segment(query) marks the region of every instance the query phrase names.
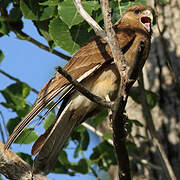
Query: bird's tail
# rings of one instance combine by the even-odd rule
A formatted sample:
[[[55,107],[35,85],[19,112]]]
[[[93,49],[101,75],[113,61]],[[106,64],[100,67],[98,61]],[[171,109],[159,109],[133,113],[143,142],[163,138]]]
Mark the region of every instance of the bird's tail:
[[[65,144],[72,131],[76,125],[78,120],[77,116],[74,116],[74,111],[71,110],[70,106],[72,102],[70,101],[66,106],[60,115],[49,129],[45,132],[44,136],[41,136],[40,138],[35,144],[32,149],[32,153],[34,154],[38,152],[40,150],[39,154],[36,157],[34,161],[33,171],[40,171],[46,173],[44,174],[48,174],[51,169],[55,166],[56,162],[58,156]]]
[[[43,98],[36,102],[36,103],[32,109],[25,117],[17,126],[14,130],[12,134],[10,136],[4,147],[5,149],[9,149],[11,145],[19,136],[25,128],[40,112],[45,108],[61,93],[64,93],[61,91],[65,90],[63,91],[67,90],[64,88],[62,88],[55,91],[53,91]],[[58,102],[59,102],[65,97],[68,92],[69,94],[69,90],[63,94],[59,99]],[[70,90],[72,89],[71,87]]]

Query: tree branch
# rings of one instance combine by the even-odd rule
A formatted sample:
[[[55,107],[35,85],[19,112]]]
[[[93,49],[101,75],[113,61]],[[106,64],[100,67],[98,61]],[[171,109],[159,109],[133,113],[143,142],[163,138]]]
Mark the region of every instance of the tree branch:
[[[0,144],[0,173],[1,173],[9,179],[27,180],[33,179],[34,180],[51,180],[45,176],[44,176],[40,174],[33,174],[32,176],[32,171],[30,165],[29,165],[17,155],[13,152],[10,150],[6,151],[5,149],[4,151],[4,145],[1,141]]]
[[[103,39],[107,40],[107,36],[105,32],[104,31],[94,19],[85,11],[81,3],[81,0],[73,0],[74,3],[77,9],[77,10],[80,14],[93,29],[97,35],[100,35]]]
[[[71,57],[64,54],[54,49],[51,50],[48,46],[45,45],[34,39],[25,33],[21,31],[17,31],[13,30],[13,31],[19,39],[24,40],[26,40],[32,43],[42,49],[58,56],[66,60],[70,60],[71,58]]]
[[[119,173],[119,179],[123,180],[127,180],[131,179],[131,178],[128,153],[126,147],[125,143],[125,139],[127,134],[125,130],[124,123],[124,115],[123,115],[127,100],[128,97],[126,91],[126,84],[129,82],[128,73],[129,68],[127,64],[123,54],[121,51],[119,43],[113,28],[112,26],[111,17],[111,9],[110,11],[108,0],[100,0],[103,14],[105,27],[106,29],[108,39],[107,41],[111,49],[113,55],[114,61],[120,74],[121,79],[117,97],[112,108],[112,118],[113,136],[113,140],[116,153],[118,161]]]
[[[93,94],[90,92],[85,88],[76,80],[62,68],[60,66],[56,66],[58,67],[55,67],[56,71],[58,72],[68,80],[76,89],[77,90],[90,100],[93,102],[94,102],[102,106],[107,108],[111,108],[111,103],[106,101],[106,100]]]
[[[162,169],[166,178],[166,179],[171,180],[176,180],[176,178],[172,168],[169,162],[165,152],[162,145],[161,144],[160,139],[157,133],[154,125],[152,116],[147,102],[144,86],[143,76],[141,72],[138,82],[142,97],[140,98],[143,111],[143,115],[146,121],[147,127],[150,133],[152,140],[153,143],[157,150],[158,154],[162,167]]]
[[[23,82],[17,78],[14,77],[10,75],[4,71],[0,69],[0,73],[4,75],[10,79],[15,81],[18,82]],[[37,94],[39,93],[36,89],[32,88],[31,89],[32,91]]]

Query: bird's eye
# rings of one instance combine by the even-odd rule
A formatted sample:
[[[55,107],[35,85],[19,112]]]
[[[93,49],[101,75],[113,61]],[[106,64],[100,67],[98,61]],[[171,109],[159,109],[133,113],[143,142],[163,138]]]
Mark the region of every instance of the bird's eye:
[[[139,9],[135,9],[134,12],[135,14],[139,14],[140,12],[140,10]]]

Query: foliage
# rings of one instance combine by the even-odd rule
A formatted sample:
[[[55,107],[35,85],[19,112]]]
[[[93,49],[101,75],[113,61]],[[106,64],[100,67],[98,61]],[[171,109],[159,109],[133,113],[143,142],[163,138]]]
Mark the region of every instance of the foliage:
[[[56,46],[58,46],[69,53],[73,54],[94,35],[92,28],[86,23],[78,13],[72,1],[73,0],[33,0],[29,1],[23,0],[1,0],[0,3],[1,12],[0,23],[0,36],[8,35],[11,31],[17,35],[22,34],[23,23],[24,19],[28,19],[33,22],[39,33],[39,35],[46,39],[51,50]],[[88,174],[95,164],[100,169],[107,171],[110,165],[117,163],[113,152],[113,148],[107,141],[108,139],[112,139],[112,133],[106,133],[103,138],[104,140],[94,148],[92,154],[90,155],[90,159],[85,158],[81,158],[76,162],[70,162],[65,150],[62,151],[58,159],[56,166],[53,171],[55,173],[64,173],[72,176],[77,173]],[[4,97],[4,102],[0,103],[4,107],[12,110],[17,116],[8,120],[7,127],[8,133],[11,134],[16,125],[20,122],[30,109],[31,107],[27,102],[27,98],[32,89],[31,89],[29,85],[24,82],[17,82],[10,85],[3,90],[0,90],[1,95]],[[74,153],[74,158],[79,158],[81,154],[88,149],[90,139],[88,130],[82,126],[79,126],[72,134],[68,141],[73,141],[76,146]],[[116,22],[129,7],[135,4],[146,4],[146,0],[138,0],[132,1],[128,0],[118,1],[111,0],[110,4],[112,8],[112,21]],[[103,21],[99,1],[93,0],[85,0],[81,2],[87,11],[99,24],[103,26]],[[37,139],[38,135],[32,128],[26,128],[16,141],[15,143],[29,144]],[[97,127],[106,117],[108,113],[106,110],[96,116],[88,120],[88,123],[95,127]],[[154,93],[146,90],[148,101],[150,107],[153,108],[158,100],[158,96]],[[47,129],[54,119],[55,115],[55,111],[52,111],[45,120],[43,124],[44,129]],[[131,126],[144,126],[136,120],[127,120],[127,130],[130,135],[133,127]],[[22,153],[18,153],[19,156],[32,165],[32,159],[30,155]],[[135,143],[128,141],[127,144],[129,151],[134,151]],[[131,96],[135,102],[139,103],[138,94],[132,94]],[[0,64],[4,58],[4,54],[0,50]]]

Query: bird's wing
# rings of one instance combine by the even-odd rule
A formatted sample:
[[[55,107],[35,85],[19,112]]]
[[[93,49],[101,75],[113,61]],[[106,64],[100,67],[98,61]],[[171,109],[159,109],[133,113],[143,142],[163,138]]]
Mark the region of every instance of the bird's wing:
[[[69,83],[65,81],[65,79],[61,77],[59,80],[60,85],[56,80],[56,82],[58,87],[51,88],[52,85],[51,83],[53,79],[53,78],[45,85],[44,89],[40,91],[39,97],[37,101],[31,110],[25,117],[17,126],[12,133],[9,138],[5,145],[5,149],[8,149],[11,145],[18,137],[27,125],[44,109],[59,95],[62,94],[62,95],[58,101],[59,102],[69,93],[68,89],[71,87],[72,87]],[[97,70],[101,65],[100,63],[98,64],[90,64],[92,65],[88,67],[84,66],[79,69],[76,70],[81,70],[81,72],[84,72],[84,76],[82,77],[77,78],[77,79],[79,82],[90,75],[93,71]],[[73,71],[71,73],[73,75],[76,73]],[[91,69],[88,70],[89,67],[91,67]],[[49,92],[49,86],[51,90]],[[77,74],[77,72],[75,77],[76,79]],[[63,84],[62,82],[63,80],[64,82]],[[54,85],[56,84],[54,83],[52,84]],[[61,82],[62,84],[60,87]],[[46,91],[47,89],[47,93]]]

